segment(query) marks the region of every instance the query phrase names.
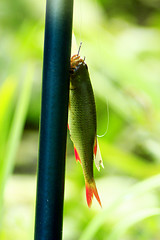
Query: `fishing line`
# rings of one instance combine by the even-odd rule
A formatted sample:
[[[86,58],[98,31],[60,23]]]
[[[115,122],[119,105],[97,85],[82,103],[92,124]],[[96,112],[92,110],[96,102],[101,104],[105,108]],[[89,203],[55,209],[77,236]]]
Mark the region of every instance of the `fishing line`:
[[[79,57],[80,50],[82,45],[82,41],[81,40],[80,45],[78,50],[78,54],[77,54]]]
[[[75,26],[77,30],[76,32],[78,33],[75,35],[78,35],[78,40],[80,40],[80,45],[82,41],[81,38],[82,40],[82,19],[83,21],[82,16],[82,0],[78,0],[80,1],[75,1],[74,6],[75,12],[75,16],[74,14],[75,18],[75,22],[76,24]]]
[[[98,135],[96,136],[100,138],[103,137],[107,134],[109,126],[109,106],[108,99],[106,99],[107,105],[107,116],[108,120],[106,129],[105,133],[101,135]]]
[[[73,23],[72,39],[72,43],[71,54],[72,56],[75,55],[79,55],[82,43],[81,39],[81,35],[82,29],[81,30],[82,24],[82,10],[81,12],[82,7],[82,3],[81,1],[83,0],[78,0],[80,1],[75,1],[74,6]],[[80,44],[78,43],[80,40]],[[78,54],[77,53],[78,51]]]
[[[79,11],[80,21],[79,25],[80,37],[80,43],[81,45],[82,31],[82,0],[80,0],[80,6]]]

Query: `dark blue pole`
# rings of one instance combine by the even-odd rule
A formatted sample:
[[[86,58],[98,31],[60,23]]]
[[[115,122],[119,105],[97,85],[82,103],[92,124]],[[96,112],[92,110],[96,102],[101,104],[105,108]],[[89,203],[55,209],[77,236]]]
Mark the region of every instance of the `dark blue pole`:
[[[39,154],[38,171],[37,194],[36,209],[35,232],[35,240],[58,240],[62,239],[63,206],[64,190],[65,162],[66,141],[68,106],[69,84],[69,71],[71,42],[72,22],[73,4],[73,0],[47,0],[46,11],[45,39],[44,50],[43,74],[42,97],[41,122],[40,127],[40,139]]]

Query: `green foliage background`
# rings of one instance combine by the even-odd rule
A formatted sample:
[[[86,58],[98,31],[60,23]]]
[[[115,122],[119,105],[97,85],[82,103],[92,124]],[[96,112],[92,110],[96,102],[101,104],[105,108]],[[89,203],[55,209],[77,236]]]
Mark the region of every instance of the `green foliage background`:
[[[160,75],[160,4],[158,0],[125,0],[119,1],[111,0],[74,0],[74,14],[73,29],[78,45],[82,40],[81,56],[85,56],[88,65],[96,99],[98,122],[98,135],[104,134],[109,121],[108,133],[102,138],[98,139],[105,168],[98,172],[95,168],[95,178],[103,206],[101,210],[94,199],[91,210],[86,206],[84,181],[80,165],[75,162],[72,144],[68,136],[66,167],[66,177],[64,215],[64,223],[63,240],[79,240],[130,240],[134,239],[147,240],[160,238],[160,205],[159,201],[160,197],[160,107],[159,103]],[[41,81],[44,33],[45,1],[32,0],[0,0],[0,44],[1,48],[0,55],[0,149],[0,177],[1,181],[0,196],[1,211],[0,240],[22,239],[26,240],[33,239],[34,223],[34,211],[36,188],[36,166],[38,147],[38,134],[40,110]],[[109,107],[109,118],[107,114],[107,103]],[[12,170],[12,176],[8,178]]]

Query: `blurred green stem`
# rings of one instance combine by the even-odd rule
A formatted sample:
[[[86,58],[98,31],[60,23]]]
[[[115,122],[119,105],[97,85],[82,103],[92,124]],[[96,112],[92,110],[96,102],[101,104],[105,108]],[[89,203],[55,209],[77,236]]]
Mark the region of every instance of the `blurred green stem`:
[[[13,169],[14,165],[14,161],[19,142],[23,131],[24,126],[30,98],[31,90],[33,75],[33,70],[30,70],[26,76],[26,78],[23,85],[21,93],[18,99],[18,102],[16,107],[9,134],[8,141],[6,147],[6,151],[4,155],[4,157],[1,161],[0,174],[0,205],[1,207],[3,203],[4,191],[6,184],[8,178]]]

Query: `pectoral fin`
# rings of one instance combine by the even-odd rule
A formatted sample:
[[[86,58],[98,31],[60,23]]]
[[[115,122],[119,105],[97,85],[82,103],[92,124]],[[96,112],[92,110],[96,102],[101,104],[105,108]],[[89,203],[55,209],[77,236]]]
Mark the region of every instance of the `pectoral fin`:
[[[81,161],[77,150],[75,146],[74,145],[74,150],[76,161],[79,161],[81,164]]]

